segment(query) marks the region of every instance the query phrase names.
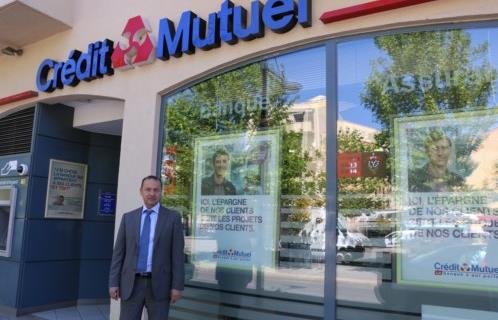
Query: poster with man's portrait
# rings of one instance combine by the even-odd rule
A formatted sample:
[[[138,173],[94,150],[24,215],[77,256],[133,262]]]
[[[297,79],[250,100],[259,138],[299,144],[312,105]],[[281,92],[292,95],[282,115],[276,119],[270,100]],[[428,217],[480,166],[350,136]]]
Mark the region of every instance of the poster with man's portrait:
[[[255,266],[273,267],[275,263],[278,202],[278,193],[280,146],[280,130],[268,130],[259,132],[247,132],[236,134],[211,136],[196,139],[194,153],[193,228],[194,238],[192,258],[195,263],[214,263],[218,266],[237,268],[251,268]]]
[[[485,110],[400,118],[394,120],[395,148],[396,155],[395,170],[396,203],[400,218],[398,230],[401,234],[410,233],[410,237],[401,237],[397,275],[398,281],[419,285],[460,287],[468,289],[485,287],[498,291],[498,270],[498,257],[498,151],[498,109]]]
[[[59,160],[54,159],[50,159],[49,171],[47,188],[45,214],[45,218],[83,219],[86,186],[87,170],[87,165],[82,163],[78,163]]]

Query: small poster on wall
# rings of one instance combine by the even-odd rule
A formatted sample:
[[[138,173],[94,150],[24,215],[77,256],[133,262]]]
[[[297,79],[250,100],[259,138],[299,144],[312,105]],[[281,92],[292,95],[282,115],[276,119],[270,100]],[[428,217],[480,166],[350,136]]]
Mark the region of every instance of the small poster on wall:
[[[49,169],[47,191],[46,199],[45,216],[47,218],[83,219],[84,205],[86,187],[87,169],[86,164],[51,159]]]
[[[100,192],[99,197],[99,212],[98,210],[99,215],[110,216],[111,216],[115,215],[116,207],[116,193],[112,192]]]

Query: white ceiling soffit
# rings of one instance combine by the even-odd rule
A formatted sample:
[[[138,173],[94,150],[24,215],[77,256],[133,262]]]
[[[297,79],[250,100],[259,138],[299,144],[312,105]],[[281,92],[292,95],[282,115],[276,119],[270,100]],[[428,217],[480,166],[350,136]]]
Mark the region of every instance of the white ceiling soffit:
[[[84,125],[76,127],[75,128],[90,132],[117,136],[121,136],[122,134],[122,127],[123,121],[121,118],[120,120],[116,120],[96,123]]]
[[[9,46],[18,49],[71,28],[72,20],[73,4],[73,0],[35,0],[13,1],[0,0],[0,47],[4,48]]]
[[[64,102],[64,104],[73,107],[74,109],[73,127],[79,129],[87,131],[121,136],[122,128],[122,123],[124,107],[124,102],[120,100],[102,99],[80,99],[71,101]]]

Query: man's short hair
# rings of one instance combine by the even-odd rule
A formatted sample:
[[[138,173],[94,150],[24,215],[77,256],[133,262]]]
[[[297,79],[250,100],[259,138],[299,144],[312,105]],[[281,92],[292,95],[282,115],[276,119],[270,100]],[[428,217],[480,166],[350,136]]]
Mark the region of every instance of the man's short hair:
[[[154,175],[151,175],[144,177],[142,180],[141,184],[140,189],[142,189],[145,181],[148,180],[154,180],[159,182],[162,190],[163,184],[162,186],[162,182],[160,178]]]
[[[212,157],[212,163],[214,164],[217,157],[223,155],[228,157],[229,159],[230,157],[230,156],[227,150],[220,148],[215,151]]]
[[[444,134],[441,130],[432,130],[427,136],[424,142],[424,146],[426,150],[427,149],[436,142],[444,139],[448,142],[450,147],[452,146],[452,142],[448,136]]]

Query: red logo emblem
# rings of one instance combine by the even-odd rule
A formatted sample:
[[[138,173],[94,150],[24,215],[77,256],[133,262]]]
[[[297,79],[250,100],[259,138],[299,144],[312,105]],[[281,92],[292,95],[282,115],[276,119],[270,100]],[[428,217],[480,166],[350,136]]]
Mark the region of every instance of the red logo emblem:
[[[122,37],[126,40],[117,43],[111,57],[113,68],[124,70],[132,68],[136,65],[140,65],[153,62],[155,58],[155,50],[153,42],[151,39],[149,34],[151,31],[150,27],[144,21],[140,15],[129,19],[122,33]]]

